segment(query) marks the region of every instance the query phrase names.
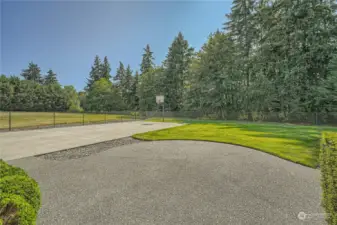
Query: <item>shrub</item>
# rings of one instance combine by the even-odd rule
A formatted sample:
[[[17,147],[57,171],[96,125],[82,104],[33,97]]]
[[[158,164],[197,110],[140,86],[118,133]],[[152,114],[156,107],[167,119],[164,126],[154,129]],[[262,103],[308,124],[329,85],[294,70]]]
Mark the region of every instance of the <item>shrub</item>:
[[[0,179],[6,176],[20,175],[24,176],[28,176],[26,172],[22,169],[14,166],[9,165],[2,160],[0,158]]]
[[[28,203],[33,207],[36,213],[37,213],[41,205],[41,201],[40,192],[38,185],[33,179],[27,176],[17,175],[13,175],[15,176],[7,176],[0,179],[0,191],[1,189],[3,194],[9,194],[18,195],[22,197]]]
[[[17,195],[11,194],[1,194],[0,197],[0,225],[35,225],[36,217],[36,213],[33,207],[28,203],[21,197]]]
[[[326,219],[329,225],[337,225],[337,133],[327,132],[323,133],[321,143],[320,161],[321,173],[321,183],[323,194],[322,206],[323,206],[327,214]]]

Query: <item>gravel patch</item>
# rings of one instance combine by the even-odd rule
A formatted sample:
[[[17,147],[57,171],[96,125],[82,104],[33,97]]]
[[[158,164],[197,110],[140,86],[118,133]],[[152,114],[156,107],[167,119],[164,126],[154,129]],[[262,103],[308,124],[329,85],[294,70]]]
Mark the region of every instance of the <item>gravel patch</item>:
[[[142,142],[142,141],[135,139],[131,137],[127,137],[125,138],[116,139],[112,140],[98,143],[74,148],[67,149],[59,151],[41,155],[36,156],[34,157],[50,160],[56,160],[61,161],[86,157],[95,154],[108,150],[112,148],[121,146],[126,145]]]

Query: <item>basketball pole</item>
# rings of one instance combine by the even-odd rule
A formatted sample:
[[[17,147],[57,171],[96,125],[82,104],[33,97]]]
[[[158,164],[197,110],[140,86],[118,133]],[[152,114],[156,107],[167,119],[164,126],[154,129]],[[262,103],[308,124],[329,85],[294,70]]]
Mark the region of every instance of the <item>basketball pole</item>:
[[[162,104],[162,122],[164,122],[164,101]]]

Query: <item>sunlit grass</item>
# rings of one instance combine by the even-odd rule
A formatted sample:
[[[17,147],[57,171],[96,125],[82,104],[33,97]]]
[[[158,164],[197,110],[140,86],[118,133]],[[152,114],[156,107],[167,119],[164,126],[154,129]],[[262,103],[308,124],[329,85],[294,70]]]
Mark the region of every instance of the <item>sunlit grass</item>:
[[[287,160],[314,168],[318,166],[319,143],[322,130],[328,130],[337,132],[337,128],[326,127],[322,128],[313,126],[301,126],[278,124],[249,123],[219,122],[194,121],[192,124],[163,130],[155,131],[134,135],[135,138],[146,140],[193,140],[210,141],[240,145],[260,150]]]
[[[61,113],[55,113],[55,125],[62,124],[80,124],[85,123],[83,124],[102,122],[120,121],[134,119],[134,117],[130,115],[103,114],[79,113],[65,113],[59,112]],[[11,112],[11,128],[31,127],[46,126],[54,124],[54,112]],[[0,129],[9,129],[9,112],[0,112]]]

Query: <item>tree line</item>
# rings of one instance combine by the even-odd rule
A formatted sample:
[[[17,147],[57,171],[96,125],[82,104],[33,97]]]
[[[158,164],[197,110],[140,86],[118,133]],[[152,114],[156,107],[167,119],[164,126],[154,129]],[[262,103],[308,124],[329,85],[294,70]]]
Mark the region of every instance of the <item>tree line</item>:
[[[28,64],[28,68],[22,71],[21,76],[25,79],[21,79],[17,76],[6,76],[2,74],[0,77],[0,110],[5,111],[76,111],[80,111],[80,103],[76,89],[72,86],[66,86],[62,87],[57,80],[57,75],[50,69],[45,76],[41,76],[41,68],[32,62]]]
[[[336,2],[331,0],[234,0],[223,28],[212,33],[201,49],[197,51],[191,47],[180,31],[174,39],[163,62],[155,66],[153,53],[149,45],[145,46],[139,72],[134,70],[120,62],[115,74],[111,76],[111,68],[106,56],[101,63],[99,56],[95,57],[85,90],[72,96],[74,101],[70,103],[65,87],[60,87],[52,71],[42,79],[36,64],[30,64],[28,69],[21,72],[24,80],[20,80],[16,77],[1,77],[0,86],[2,102],[11,102],[12,107],[17,105],[17,110],[25,110],[31,106],[30,110],[48,110],[60,105],[62,110],[110,111],[117,110],[137,110],[146,111],[159,109],[154,97],[159,94],[165,95],[165,109],[172,111],[199,111],[206,115],[211,114],[219,118],[225,118],[232,113],[243,113],[249,118],[269,112],[276,112],[281,117],[286,118],[290,115],[311,112],[321,112],[328,113],[337,111],[337,35]],[[2,103],[1,110],[8,109],[8,103]],[[29,98],[17,97],[29,94]]]

